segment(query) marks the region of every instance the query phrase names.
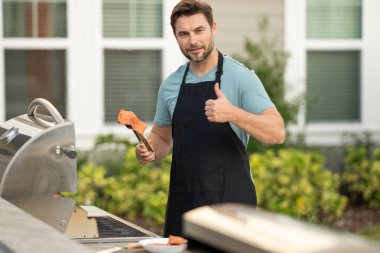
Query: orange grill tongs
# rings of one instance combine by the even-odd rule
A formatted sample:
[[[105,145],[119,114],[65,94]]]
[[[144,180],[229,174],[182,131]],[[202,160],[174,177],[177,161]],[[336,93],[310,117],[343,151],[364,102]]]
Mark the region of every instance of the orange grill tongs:
[[[144,136],[143,134],[147,127],[147,125],[136,116],[134,112],[121,109],[120,110],[118,116],[117,122],[126,126],[127,128],[132,129],[138,140],[144,144],[149,151],[153,152],[153,148]]]

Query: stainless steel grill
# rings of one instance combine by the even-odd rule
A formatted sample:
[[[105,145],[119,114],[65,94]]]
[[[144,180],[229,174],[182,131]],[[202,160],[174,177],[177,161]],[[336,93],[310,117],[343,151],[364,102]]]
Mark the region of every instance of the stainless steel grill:
[[[97,243],[101,241],[121,241],[126,242],[139,240],[143,238],[155,237],[156,235],[133,224],[123,220],[98,208],[78,206],[74,200],[62,196],[61,192],[77,193],[77,176],[74,123],[64,119],[52,104],[44,99],[38,98],[33,101],[28,108],[27,113],[11,119],[0,125],[0,197],[6,200],[48,224],[63,233],[84,243]]]
[[[77,189],[75,140],[73,123],[64,120],[57,110],[45,99],[36,99],[30,105],[26,114],[11,119],[0,125],[0,196],[22,209],[43,220],[61,232],[65,231],[71,214],[74,209],[75,200],[64,198],[58,192],[70,192],[75,193]],[[50,115],[44,115],[36,113],[39,107],[46,110]]]

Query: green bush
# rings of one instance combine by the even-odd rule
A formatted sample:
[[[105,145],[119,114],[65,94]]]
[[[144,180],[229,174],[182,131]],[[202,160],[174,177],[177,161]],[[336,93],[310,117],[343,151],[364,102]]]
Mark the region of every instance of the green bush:
[[[103,166],[97,165],[91,162],[81,166],[78,171],[78,194],[74,195],[69,195],[82,205],[94,205],[118,216],[133,219],[137,217],[144,218],[147,224],[158,224],[160,225],[164,223],[165,212],[169,183],[169,175],[171,160],[171,155],[161,161],[144,166],[139,164],[136,160],[134,152],[134,148],[128,148],[124,157],[120,157],[120,160],[114,163],[118,163],[122,162],[124,166],[122,170],[115,170],[111,173],[107,173],[108,169]],[[107,159],[107,165],[112,167],[111,163]]]
[[[298,111],[300,107],[303,97],[301,96],[294,98],[290,101],[285,98],[286,88],[284,76],[288,55],[283,50],[279,44],[277,38],[271,38],[268,36],[269,24],[267,17],[264,16],[259,22],[258,27],[260,40],[256,41],[253,41],[248,38],[245,39],[244,54],[234,54],[234,57],[248,68],[254,70],[262,82],[269,96],[282,116],[286,126],[290,123],[296,123]],[[281,146],[275,145],[266,145],[258,142],[251,138],[247,147],[248,153],[261,152],[269,148],[276,149]]]
[[[110,211],[130,218],[141,217],[145,218],[159,224],[163,224],[164,222],[165,213],[167,198],[169,184],[171,156],[168,156],[160,162],[152,163],[144,166],[139,164],[135,157],[134,149],[129,149],[125,155],[125,169],[122,175],[114,179],[115,181],[109,188],[105,189],[106,193],[113,196],[113,198],[108,207]]]
[[[314,222],[328,222],[342,215],[346,204],[346,198],[338,193],[338,176],[324,168],[324,158],[317,153],[313,152],[306,153],[292,149],[276,151],[268,151],[263,154],[257,154],[250,156],[253,176],[257,190],[259,207],[269,210],[286,214]],[[162,225],[164,221],[169,183],[171,156],[167,156],[164,160],[146,165],[141,165],[136,161],[133,145],[127,144],[125,153],[117,159],[106,156],[105,162],[100,159],[92,159],[98,163],[89,161],[78,168],[78,194],[73,196],[79,204],[90,205],[95,205],[116,215],[128,219],[143,218],[147,225]],[[114,145],[107,145],[112,149]],[[116,165],[117,170],[113,169]]]
[[[346,147],[346,153],[343,172],[342,175],[342,182],[344,191],[347,195],[353,204],[367,204],[373,208],[380,208],[380,148],[375,148],[371,150],[370,147],[363,145],[350,145]]]
[[[258,197],[258,206],[265,209],[289,215],[298,218],[313,222],[329,223],[343,214],[347,201],[346,197],[339,194],[339,180],[338,176],[324,168],[324,158],[317,153],[311,152],[306,153],[292,149],[280,150],[278,152],[268,151],[263,154],[255,154],[249,157],[252,168],[252,173],[257,191]]]

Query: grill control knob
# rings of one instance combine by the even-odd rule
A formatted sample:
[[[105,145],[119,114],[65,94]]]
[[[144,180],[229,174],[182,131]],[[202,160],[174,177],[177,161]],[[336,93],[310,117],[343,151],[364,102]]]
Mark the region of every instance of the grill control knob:
[[[55,151],[56,155],[61,156],[62,154],[62,150],[63,152],[63,153],[71,159],[75,159],[77,157],[77,153],[74,146],[70,146],[64,147],[60,146],[56,146],[56,147]]]
[[[63,151],[69,158],[74,159],[77,157],[77,153],[74,146],[68,146],[70,147],[65,147],[64,146]]]
[[[15,127],[13,127],[9,129],[1,135],[0,140],[3,144],[7,144],[11,142],[19,133],[19,129]]]

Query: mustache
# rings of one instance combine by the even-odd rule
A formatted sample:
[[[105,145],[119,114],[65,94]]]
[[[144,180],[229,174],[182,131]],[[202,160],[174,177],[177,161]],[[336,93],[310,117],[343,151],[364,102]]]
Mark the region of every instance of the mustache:
[[[190,45],[191,46],[186,49],[189,50],[199,49],[203,48],[203,46],[197,45],[192,45],[194,46]]]

